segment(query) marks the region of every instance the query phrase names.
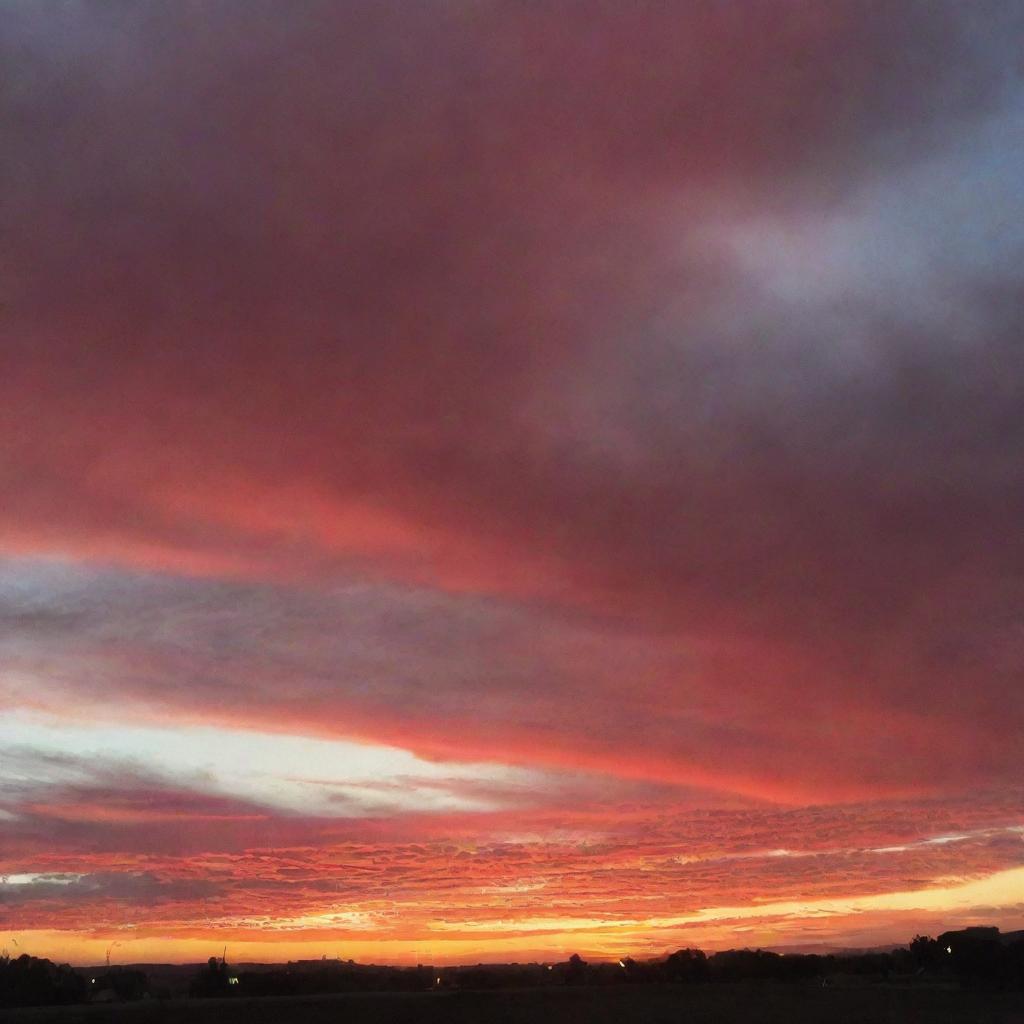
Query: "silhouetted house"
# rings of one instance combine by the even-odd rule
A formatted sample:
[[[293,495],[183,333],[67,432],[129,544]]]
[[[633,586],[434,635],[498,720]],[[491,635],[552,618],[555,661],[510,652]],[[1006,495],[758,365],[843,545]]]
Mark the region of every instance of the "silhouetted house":
[[[981,949],[993,950],[1001,943],[1002,939],[998,927],[978,926],[973,926],[958,930],[945,932],[939,935],[936,941],[942,950],[948,955],[956,956],[965,952]]]
[[[952,972],[963,980],[969,983],[995,979],[999,973],[1003,945],[998,927],[970,927],[960,930],[944,932],[936,940],[939,947],[948,956]]]

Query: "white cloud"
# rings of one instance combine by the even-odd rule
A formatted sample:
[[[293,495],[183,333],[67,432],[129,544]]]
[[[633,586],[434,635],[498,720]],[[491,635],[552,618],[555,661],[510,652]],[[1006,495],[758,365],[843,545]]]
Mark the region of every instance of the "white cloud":
[[[278,810],[311,815],[348,816],[385,811],[488,811],[505,804],[495,792],[520,791],[541,785],[540,773],[498,764],[449,763],[424,760],[403,749],[389,746],[200,726],[162,728],[121,723],[101,724],[62,720],[21,711],[9,714],[0,725],[0,749],[15,749],[49,762],[39,781],[56,782],[64,763],[71,776],[66,781],[82,784],[82,762],[113,762],[143,770],[190,789],[246,800]],[[482,792],[473,792],[477,782]]]

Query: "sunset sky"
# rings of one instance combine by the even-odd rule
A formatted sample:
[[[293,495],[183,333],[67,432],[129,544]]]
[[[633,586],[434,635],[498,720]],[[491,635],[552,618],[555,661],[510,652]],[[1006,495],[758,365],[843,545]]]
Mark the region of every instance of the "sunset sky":
[[[176,961],[320,958],[432,963],[657,955],[682,946],[872,946],[972,923],[1024,928],[1024,5],[1010,0],[625,0],[123,3],[6,4],[0,28],[3,268],[0,291],[0,947],[78,963]]]

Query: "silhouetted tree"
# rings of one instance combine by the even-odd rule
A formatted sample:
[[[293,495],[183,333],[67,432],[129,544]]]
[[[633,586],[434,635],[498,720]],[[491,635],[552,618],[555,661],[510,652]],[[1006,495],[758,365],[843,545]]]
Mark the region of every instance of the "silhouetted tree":
[[[708,965],[706,955],[699,949],[684,948],[672,953],[666,960],[663,966],[663,973],[668,980],[682,982],[694,982],[707,980],[708,974]]]
[[[943,952],[936,940],[928,936],[916,935],[910,942],[910,952],[917,969],[932,972],[943,967],[942,958]]]
[[[207,963],[207,967],[194,979],[190,988],[190,993],[195,996],[206,997],[226,995],[230,991],[227,966],[225,960],[214,957],[210,957]]]
[[[574,953],[569,959],[565,976],[566,984],[579,985],[584,983],[586,979],[586,963],[579,955]]]

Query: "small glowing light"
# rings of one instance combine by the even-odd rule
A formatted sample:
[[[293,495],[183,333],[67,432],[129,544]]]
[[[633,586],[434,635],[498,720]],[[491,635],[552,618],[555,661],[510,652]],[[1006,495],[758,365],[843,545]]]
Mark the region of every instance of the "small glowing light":
[[[551,971],[552,969],[553,971],[553,965],[547,965],[547,970]]]
[[[96,978],[91,978],[91,984],[95,984],[96,982]]]
[[[623,960],[619,960],[618,963],[621,968],[625,968],[625,964]]]
[[[238,985],[239,981],[238,977],[233,976],[228,978],[229,985]]]
[[[436,979],[436,984],[439,985],[440,985],[442,980],[440,976],[439,975]]]
[[[951,946],[947,946],[946,949],[947,954],[952,954],[952,950]]]

